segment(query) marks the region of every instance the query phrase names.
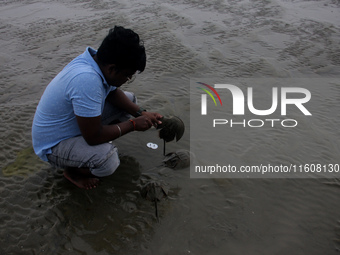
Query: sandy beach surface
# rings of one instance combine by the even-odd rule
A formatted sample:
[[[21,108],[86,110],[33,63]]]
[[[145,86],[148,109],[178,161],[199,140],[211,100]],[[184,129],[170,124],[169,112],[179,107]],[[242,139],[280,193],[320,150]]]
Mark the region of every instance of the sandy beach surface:
[[[134,92],[143,107],[169,116],[176,115],[182,118],[187,128],[183,137],[178,143],[172,142],[167,145],[167,152],[183,149],[190,150],[190,111],[189,94],[190,78],[211,78],[224,81],[228,78],[301,78],[336,79],[340,77],[340,2],[336,0],[269,0],[265,1],[203,0],[130,1],[126,0],[57,0],[1,0],[0,5],[0,132],[0,254],[146,254],[229,254],[233,255],[340,254],[340,175],[330,178],[236,179],[222,178],[190,179],[189,168],[174,170],[163,166],[162,142],[154,129],[141,133],[136,132],[115,141],[121,155],[121,165],[113,175],[104,179],[98,189],[87,191],[78,189],[63,177],[62,169],[54,169],[34,155],[31,143],[31,126],[36,106],[46,86],[69,61],[83,53],[87,45],[97,49],[110,28],[119,25],[135,30],[144,41],[148,58],[146,70],[124,89]],[[340,84],[336,81],[332,86],[312,88],[312,92],[328,96],[324,100],[319,98],[313,109],[313,121],[303,123],[303,130],[297,129],[293,136],[286,135],[284,129],[275,129],[270,140],[253,139],[247,151],[230,136],[231,144],[224,147],[226,160],[238,159],[247,162],[274,154],[278,159],[303,161],[307,157],[339,164]],[[144,180],[152,178],[161,179],[169,185],[169,197],[158,204],[160,222],[156,220],[154,204],[141,198],[140,187]],[[160,149],[152,150],[145,145],[149,142],[157,143]],[[213,147],[211,153],[222,153]]]

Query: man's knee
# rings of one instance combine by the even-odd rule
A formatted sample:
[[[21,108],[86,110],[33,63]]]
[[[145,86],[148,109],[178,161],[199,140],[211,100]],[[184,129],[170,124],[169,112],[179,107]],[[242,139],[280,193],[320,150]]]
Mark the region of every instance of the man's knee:
[[[103,177],[108,176],[114,173],[118,167],[120,163],[120,161],[118,155],[118,151],[116,147],[110,144],[107,145],[113,146],[112,147],[106,156],[104,160],[103,160],[96,166],[91,169],[92,174],[99,177]]]
[[[130,100],[131,101],[136,104],[137,104],[137,99],[134,93],[132,92],[124,91],[125,94]]]

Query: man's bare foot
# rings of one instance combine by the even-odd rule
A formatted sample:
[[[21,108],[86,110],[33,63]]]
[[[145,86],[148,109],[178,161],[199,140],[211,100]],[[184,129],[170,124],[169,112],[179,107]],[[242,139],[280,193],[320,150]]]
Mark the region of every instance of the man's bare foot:
[[[77,175],[76,173],[72,173],[70,169],[65,169],[64,171],[64,175],[67,179],[80,188],[88,189],[92,189],[97,187],[99,182],[99,179],[94,177],[89,177],[82,175]]]

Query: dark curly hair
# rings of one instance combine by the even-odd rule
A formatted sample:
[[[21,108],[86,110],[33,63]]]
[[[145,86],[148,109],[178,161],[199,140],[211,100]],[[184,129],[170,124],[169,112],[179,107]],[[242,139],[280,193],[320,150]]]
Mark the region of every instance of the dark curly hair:
[[[114,28],[109,30],[109,34],[105,38],[99,48],[97,52],[97,57],[99,62],[104,65],[115,64],[118,70],[127,69],[135,71],[143,72],[145,68],[146,62],[146,55],[144,46],[142,41],[140,41],[139,35],[130,29],[126,29],[120,26],[115,26]]]

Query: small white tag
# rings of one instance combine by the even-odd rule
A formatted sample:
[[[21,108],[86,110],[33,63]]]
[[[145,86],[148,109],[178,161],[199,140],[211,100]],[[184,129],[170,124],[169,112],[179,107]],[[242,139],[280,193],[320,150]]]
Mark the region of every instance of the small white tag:
[[[157,149],[158,147],[158,145],[150,142],[151,143],[147,143],[147,147],[151,148],[152,149]]]

